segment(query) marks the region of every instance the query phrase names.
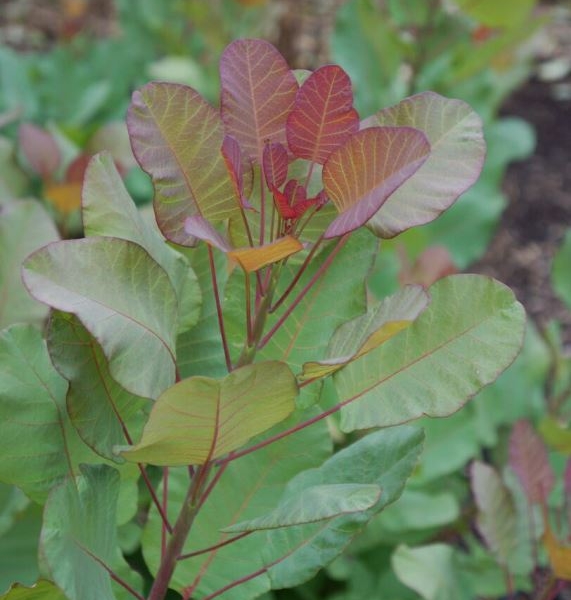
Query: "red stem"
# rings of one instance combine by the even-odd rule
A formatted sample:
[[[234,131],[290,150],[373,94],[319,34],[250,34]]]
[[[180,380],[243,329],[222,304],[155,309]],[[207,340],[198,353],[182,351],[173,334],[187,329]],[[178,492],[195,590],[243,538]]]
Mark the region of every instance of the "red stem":
[[[226,365],[228,372],[232,372],[232,368],[223,319],[222,310],[216,275],[216,271],[212,249],[209,244],[207,246],[213,291],[215,300],[218,322],[224,353]]]
[[[246,531],[224,541],[209,547],[203,549],[179,556],[177,560],[182,560],[194,557],[199,555],[208,553],[230,544],[249,535],[254,532],[250,531]]]
[[[163,488],[162,503],[162,507],[164,514],[168,514],[168,487],[169,471],[168,467],[163,467]],[[161,561],[164,557],[166,552],[167,538],[167,534],[166,525],[163,520],[161,531]]]
[[[314,275],[283,314],[269,331],[260,341],[258,345],[258,349],[263,348],[291,314],[306,295],[328,268],[335,257],[348,240],[350,234],[344,234],[339,240],[336,246]]]
[[[140,463],[138,463],[138,466],[144,481],[151,497],[152,501],[160,515],[163,523],[165,527],[169,534],[172,534],[173,530],[171,525],[166,514],[163,509],[162,505],[157,496],[153,486],[145,470],[144,466]]]
[[[107,564],[94,554],[86,548],[82,546],[82,550],[92,558],[96,562],[107,571],[107,572],[114,581],[121,586],[134,597],[140,600],[144,600],[146,599],[135,590],[126,582],[117,575]]]
[[[274,313],[285,300],[289,295],[307,268],[318,247],[323,239],[323,235],[318,238],[318,239],[313,246],[296,274],[280,298],[276,302],[269,310],[269,313]]]

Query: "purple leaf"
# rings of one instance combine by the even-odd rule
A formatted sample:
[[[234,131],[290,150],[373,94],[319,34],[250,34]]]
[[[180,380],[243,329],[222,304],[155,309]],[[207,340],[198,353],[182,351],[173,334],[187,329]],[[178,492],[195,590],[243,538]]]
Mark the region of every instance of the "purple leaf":
[[[516,474],[530,502],[544,504],[554,485],[554,474],[550,465],[545,445],[532,426],[528,421],[520,420],[514,424],[510,438],[509,447],[509,464]]]
[[[224,136],[223,128],[218,112],[211,106],[193,89],[182,85],[166,83],[150,83],[134,93],[127,117],[128,128],[135,157],[143,169],[152,177],[155,188],[154,208],[158,225],[168,240],[183,245],[192,245],[193,241],[184,230],[184,222],[186,218],[197,214],[214,222],[219,222],[237,214],[239,207],[234,185],[220,150]]]
[[[327,65],[313,72],[297,92],[295,105],[287,120],[287,137],[290,150],[298,157],[323,165],[330,154],[359,129],[359,115],[353,107],[353,96],[350,78],[341,67],[334,65]]]
[[[252,39],[243,39],[232,42],[223,52],[220,62],[221,92],[221,113],[227,132],[235,137],[243,150],[255,163],[262,164],[265,143],[278,142],[285,146],[286,142],[285,126],[288,115],[293,107],[298,87],[295,77],[282,56],[272,45],[265,41]]]
[[[323,180],[325,193],[334,204],[340,214],[326,230],[325,237],[330,238],[345,234],[364,225],[379,209],[392,193],[417,171],[429,157],[430,146],[424,134],[418,130],[408,127],[375,127],[363,130],[352,136],[346,143],[331,154],[323,168]]]
[[[253,176],[252,165],[248,157],[244,156],[236,139],[229,135],[225,135],[222,145],[221,151],[227,167],[236,189],[236,194],[240,199],[242,206],[249,208],[250,206],[245,197],[251,193]]]
[[[19,129],[19,143],[23,153],[34,172],[41,176],[44,179],[49,179],[60,166],[61,158],[61,154],[54,138],[49,132],[30,123],[23,123]]]
[[[271,186],[278,188],[282,186],[286,180],[288,171],[289,156],[286,149],[281,143],[272,143],[266,145],[264,148],[262,165],[265,179],[267,185],[271,190]]]

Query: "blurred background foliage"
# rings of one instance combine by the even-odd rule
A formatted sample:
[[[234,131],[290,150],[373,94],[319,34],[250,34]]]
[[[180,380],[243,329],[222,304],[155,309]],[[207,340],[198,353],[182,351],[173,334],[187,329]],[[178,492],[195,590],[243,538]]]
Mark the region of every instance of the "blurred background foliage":
[[[521,118],[502,115],[502,106],[537,70],[538,56],[546,78],[565,79],[571,69],[571,59],[565,52],[543,57],[547,29],[554,23],[571,23],[570,5],[522,0],[173,0],[2,0],[0,11],[0,327],[24,320],[41,326],[47,311],[29,298],[19,279],[19,264],[33,249],[60,237],[81,237],[79,211],[82,173],[89,156],[105,148],[111,152],[136,203],[147,213],[153,189],[133,160],[123,121],[132,90],[153,79],[189,84],[215,104],[218,94],[217,61],[224,47],[235,37],[263,37],[276,44],[294,68],[314,68],[326,62],[338,62],[352,77],[356,105],[362,118],[417,92],[431,90],[469,102],[483,118],[488,146],[487,160],[480,181],[437,221],[384,243],[370,292],[380,298],[408,281],[429,284],[444,274],[469,269],[486,252],[508,201],[502,187],[508,164],[528,157],[535,149],[534,129]],[[546,447],[558,482],[549,499],[555,516],[568,512],[571,474],[563,471],[571,449],[571,358],[562,326],[556,320],[537,328],[530,322],[523,351],[511,368],[460,412],[447,419],[421,422],[427,433],[426,448],[416,472],[401,499],[378,518],[325,573],[299,589],[274,593],[275,598],[354,600],[381,600],[498,598],[519,589],[522,598],[570,598],[570,588],[540,545],[542,531],[528,527],[533,510],[512,471],[506,466],[510,433],[521,418],[532,422]],[[35,552],[40,523],[39,509],[16,489],[0,485],[0,593],[15,579],[30,585],[39,574]],[[496,465],[512,503],[517,535],[522,539],[507,564],[473,526],[478,511],[466,468],[475,458]],[[571,310],[571,238],[568,234],[553,264],[553,288]],[[122,530],[125,553],[137,561],[137,540],[129,523]],[[560,518],[557,538],[568,539],[569,529]],[[564,98],[570,90],[560,86],[557,93]]]

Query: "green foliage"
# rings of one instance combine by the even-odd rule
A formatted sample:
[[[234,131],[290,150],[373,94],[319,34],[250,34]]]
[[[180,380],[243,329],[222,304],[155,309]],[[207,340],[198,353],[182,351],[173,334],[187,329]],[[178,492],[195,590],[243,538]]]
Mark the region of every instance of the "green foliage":
[[[40,581],[30,597],[77,600],[127,598],[162,600],[176,592],[186,598],[247,600],[275,590],[302,585],[346,552],[384,554],[385,566],[354,589],[395,590],[404,598],[421,584],[403,574],[403,563],[425,555],[451,573],[448,579],[425,588],[428,599],[457,590],[456,550],[442,545],[396,550],[394,574],[388,569],[388,551],[375,548],[389,529],[382,511],[394,509],[393,534],[424,540],[430,532],[461,519],[458,496],[422,485],[423,432],[421,426],[392,426],[424,416],[450,416],[515,360],[522,342],[524,314],[511,292],[500,283],[480,276],[448,276],[426,290],[414,285],[376,302],[372,293],[380,237],[389,237],[435,218],[475,181],[484,160],[481,122],[466,104],[431,93],[420,94],[377,116],[360,131],[348,76],[339,66],[316,72],[300,84],[277,50],[266,42],[250,39],[233,42],[221,55],[221,112],[211,107],[194,89],[175,83],[151,83],[134,93],[127,120],[134,155],[154,182],[157,229],[137,210],[109,154],[97,154],[85,171],[81,210],[85,237],[28,247],[21,275],[31,295],[52,309],[45,340],[33,325],[12,325],[0,333],[1,451],[0,478],[43,506],[39,573],[55,584]],[[26,150],[37,171],[60,169],[55,163],[27,142]],[[9,532],[23,500],[8,497],[2,514]],[[48,134],[27,128],[22,134],[54,147]],[[420,505],[430,511],[425,522],[411,519]],[[403,209],[405,185],[413,196],[413,210]],[[13,282],[20,251],[5,270]],[[415,486],[394,507],[410,478]],[[14,598],[29,591],[14,587],[5,597]],[[358,572],[367,574],[369,557],[364,556]],[[457,494],[467,496],[468,489],[456,480]]]

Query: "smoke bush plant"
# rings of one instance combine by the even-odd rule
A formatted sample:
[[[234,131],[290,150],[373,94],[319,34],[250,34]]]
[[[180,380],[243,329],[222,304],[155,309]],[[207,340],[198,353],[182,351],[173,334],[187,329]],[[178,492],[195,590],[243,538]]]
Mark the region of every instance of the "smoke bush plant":
[[[153,82],[134,93],[127,120],[134,155],[155,186],[154,212],[160,233],[137,212],[108,154],[96,155],[87,169],[83,191],[84,239],[55,242],[36,251],[23,264],[23,279],[33,297],[53,308],[45,340],[34,327],[18,324],[3,331],[0,339],[1,447],[0,479],[16,486],[44,508],[40,547],[42,579],[26,598],[89,600],[133,597],[162,600],[170,587],[186,599],[246,599],[304,582],[341,553],[372,517],[398,498],[421,453],[423,434],[419,428],[402,424],[424,415],[443,416],[453,413],[512,362],[521,344],[524,314],[510,290],[490,278],[468,275],[449,276],[428,289],[408,285],[392,296],[376,300],[367,291],[367,280],[383,239],[434,219],[478,178],[485,150],[479,117],[465,103],[425,92],[361,121],[352,104],[351,82],[341,67],[325,66],[312,73],[292,72],[275,48],[261,40],[234,41],[221,56],[221,108],[213,109],[191,87]],[[151,575],[144,582],[122,557],[140,546]],[[346,435],[334,453],[327,421]],[[20,598],[17,585],[3,597]]]

